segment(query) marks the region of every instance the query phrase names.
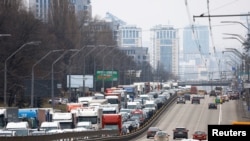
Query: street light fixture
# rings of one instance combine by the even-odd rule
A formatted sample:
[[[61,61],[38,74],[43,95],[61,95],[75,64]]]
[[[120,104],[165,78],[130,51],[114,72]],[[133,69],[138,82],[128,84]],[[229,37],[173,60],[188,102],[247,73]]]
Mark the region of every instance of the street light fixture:
[[[238,21],[221,21],[221,23],[235,23],[240,24],[244,27],[249,31],[249,28],[242,23]]]
[[[5,61],[4,68],[4,105],[7,106],[8,106],[7,103],[7,61],[17,53],[23,48],[28,45],[38,45],[42,42],[40,41],[30,41],[32,42],[28,42],[24,44],[20,47],[14,52],[9,56],[7,58]]]
[[[244,39],[241,35],[237,34],[226,33],[222,33],[225,35],[229,35],[238,37],[244,42],[246,42],[245,37]]]
[[[70,51],[80,51],[76,49],[70,49],[65,51],[64,52],[61,56],[60,56],[52,63],[51,78],[51,96],[52,106],[54,109],[54,103],[55,105],[54,100],[54,65],[66,54]]]
[[[34,69],[36,65],[37,65],[49,55],[52,53],[60,51],[64,51],[62,50],[53,50],[51,51],[50,51],[44,56],[39,60],[32,66],[32,74],[31,89],[31,107],[34,107]]]

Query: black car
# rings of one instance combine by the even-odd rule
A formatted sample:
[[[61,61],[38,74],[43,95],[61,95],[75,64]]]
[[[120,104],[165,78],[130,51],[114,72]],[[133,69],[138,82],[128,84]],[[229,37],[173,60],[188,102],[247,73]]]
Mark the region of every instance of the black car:
[[[178,127],[174,129],[173,132],[173,139],[180,138],[184,138],[188,139],[188,133],[189,129],[188,131],[185,127]]]
[[[216,90],[211,90],[210,94],[208,95],[211,96],[217,96],[216,92],[214,91]]]
[[[184,95],[185,100],[189,100],[190,102],[191,98],[190,94],[187,93],[185,94]]]
[[[208,109],[217,109],[217,104],[215,103],[209,103],[208,105]]]
[[[192,104],[196,104],[194,103],[199,104],[200,104],[200,97],[196,96],[193,96],[191,102]]]
[[[181,103],[185,104],[186,102],[185,98],[183,97],[178,97],[177,100],[177,104]]]

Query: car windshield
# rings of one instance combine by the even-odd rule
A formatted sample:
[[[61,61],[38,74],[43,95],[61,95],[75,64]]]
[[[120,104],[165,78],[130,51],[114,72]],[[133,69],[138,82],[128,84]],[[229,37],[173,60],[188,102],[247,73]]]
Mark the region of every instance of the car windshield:
[[[195,134],[204,134],[204,132],[200,131],[196,131]]]
[[[166,136],[168,134],[166,133],[161,131],[156,133],[158,134],[156,135],[161,136]]]
[[[185,131],[187,129],[183,128],[176,128],[176,130],[181,131]]]

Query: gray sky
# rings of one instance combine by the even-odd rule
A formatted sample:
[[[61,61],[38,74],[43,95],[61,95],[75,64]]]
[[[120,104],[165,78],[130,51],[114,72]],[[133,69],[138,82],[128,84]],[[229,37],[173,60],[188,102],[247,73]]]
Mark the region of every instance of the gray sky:
[[[241,14],[245,13],[250,12],[250,0],[91,0],[93,16],[98,16],[101,18],[105,17],[106,12],[109,12],[124,21],[130,25],[136,25],[137,27],[141,27],[143,31],[142,34],[143,45],[149,41],[149,29],[153,26],[161,24],[162,25],[172,25],[176,28],[181,29],[188,25],[193,24],[209,25],[209,18],[195,18],[195,22],[193,22],[193,16],[198,16],[204,13],[204,15],[208,15],[208,6],[210,15],[232,15]],[[239,24],[224,24],[220,21],[237,21],[244,22],[241,20],[245,17],[237,16],[231,17],[211,17],[211,26],[212,30],[210,38],[210,48],[214,46],[220,50],[224,48],[230,48],[232,47],[237,48],[241,47],[240,42],[234,39],[223,39],[223,37],[233,37],[229,36],[223,35],[223,33],[227,33],[238,34],[246,38],[247,31],[248,30]],[[209,7],[207,3],[207,2],[209,2]],[[180,39],[182,36],[180,33]]]

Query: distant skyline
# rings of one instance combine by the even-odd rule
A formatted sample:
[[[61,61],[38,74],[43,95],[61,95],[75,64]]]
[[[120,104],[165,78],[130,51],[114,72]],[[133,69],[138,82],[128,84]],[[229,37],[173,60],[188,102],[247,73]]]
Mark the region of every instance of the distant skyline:
[[[240,16],[222,17],[211,17],[210,24],[209,23],[209,18],[206,17],[202,18],[195,18],[195,21],[193,23],[193,16],[198,16],[202,14],[206,16],[210,13],[210,15],[228,15],[245,14],[250,12],[250,0],[91,0],[92,10],[92,15],[100,17],[102,19],[104,18],[107,11],[124,21],[130,25],[135,25],[138,27],[142,28],[142,41],[144,46],[148,47],[149,40],[149,31],[153,26],[160,25],[172,25],[175,29],[180,29],[179,36],[182,40],[182,29],[186,26],[193,24],[206,25],[208,26],[211,25],[210,44],[210,50],[214,46],[219,50],[223,50],[223,48],[240,48],[241,46],[240,42],[232,39],[230,40],[223,39],[223,37],[231,37],[222,34],[225,33],[229,33],[238,34],[246,38],[247,31],[242,25],[238,24],[229,24],[221,23],[221,21],[237,21],[242,22],[244,17]]]

